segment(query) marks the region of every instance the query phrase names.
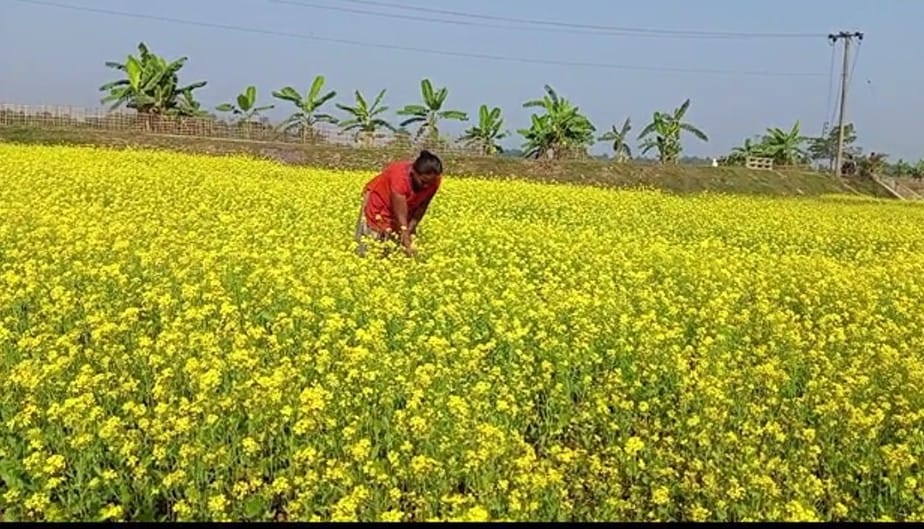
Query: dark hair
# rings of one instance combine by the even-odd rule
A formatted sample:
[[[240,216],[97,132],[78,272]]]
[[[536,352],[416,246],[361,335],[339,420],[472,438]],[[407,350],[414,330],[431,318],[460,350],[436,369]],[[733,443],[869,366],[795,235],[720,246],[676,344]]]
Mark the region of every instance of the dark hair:
[[[418,174],[430,174],[441,175],[443,171],[443,166],[439,157],[427,150],[422,150],[416,159],[413,164],[413,170]]]

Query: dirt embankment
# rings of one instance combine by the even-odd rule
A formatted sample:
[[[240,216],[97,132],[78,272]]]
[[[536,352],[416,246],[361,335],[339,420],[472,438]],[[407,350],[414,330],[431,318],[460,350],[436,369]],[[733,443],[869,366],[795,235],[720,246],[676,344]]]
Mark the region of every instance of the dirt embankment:
[[[712,192],[787,196],[810,196],[826,194],[855,194],[889,198],[889,194],[874,182],[855,179],[843,182],[821,173],[806,171],[773,171],[751,170],[740,167],[669,166],[615,163],[603,160],[573,160],[556,162],[525,160],[513,157],[482,157],[449,152],[441,154],[451,175],[525,179],[624,188],[648,187],[679,193]],[[361,148],[332,145],[306,145],[206,138],[117,133],[96,131],[18,127],[2,127],[0,131],[0,141],[33,144],[93,145],[115,147],[149,147],[213,155],[244,154],[290,164],[324,168],[374,171],[393,159],[413,156],[413,150],[391,148]]]

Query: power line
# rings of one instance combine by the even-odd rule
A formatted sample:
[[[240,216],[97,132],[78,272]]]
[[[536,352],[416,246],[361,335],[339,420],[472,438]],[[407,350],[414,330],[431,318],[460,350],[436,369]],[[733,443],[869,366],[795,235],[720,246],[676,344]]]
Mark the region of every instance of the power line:
[[[691,73],[709,75],[747,76],[768,77],[822,77],[823,74],[807,72],[784,72],[725,70],[666,67],[657,67],[543,59],[536,59],[414,47],[318,36],[317,35],[267,30],[242,26],[195,21],[156,15],[151,15],[96,8],[77,6],[42,0],[13,0],[21,3],[137,19],[149,20],[216,29],[323,42],[370,48],[479,59],[521,63],[606,69],[671,73]]]
[[[848,71],[846,85],[848,91],[852,86],[852,82],[861,49],[862,49],[863,39],[858,39],[856,49],[853,53],[853,57],[851,65]],[[830,110],[830,122],[834,123],[838,111],[838,107],[840,103],[840,97],[838,96]],[[831,74],[833,83],[834,74],[833,72],[834,56],[836,52],[836,48],[834,45],[834,40],[831,41],[832,51],[832,69]]]
[[[432,15],[406,15],[365,9],[326,5],[300,0],[267,0],[271,3],[314,9],[342,12],[392,19],[418,21],[472,27],[482,27],[516,31],[566,33],[572,34],[625,37],[700,39],[743,39],[766,38],[823,38],[825,35],[795,34],[763,34],[708,32],[695,32],[679,30],[663,30],[636,28],[620,28],[608,26],[592,26],[577,24],[556,23],[550,26],[543,25],[546,21],[534,21],[504,17],[494,17],[482,15],[467,15],[465,16],[505,21],[509,24],[493,24],[489,22],[456,20],[436,17],[431,14],[450,14],[461,17],[460,12],[426,8],[417,8],[381,2],[369,2],[359,1],[353,2],[364,5],[382,5],[407,10],[421,11]],[[527,24],[527,27],[510,26],[510,23]],[[352,0],[340,0],[345,3]]]
[[[852,88],[852,82],[854,73],[856,69],[857,62],[862,48],[863,41],[858,39],[856,50],[854,51],[854,55],[849,74],[848,79],[848,89]]]
[[[431,23],[437,23],[470,27],[482,27],[509,30],[535,32],[534,31],[591,35],[600,35],[613,36],[614,34],[595,31],[533,27],[520,27],[480,22],[453,20],[428,16],[405,15],[338,6],[322,5],[308,2],[289,0],[267,0],[271,3],[288,5],[298,7],[324,10],[351,13],[376,17],[409,21],[419,21]]]
[[[846,111],[846,97],[848,85],[848,61],[850,45],[854,38],[862,42],[864,35],[862,32],[850,32],[842,31],[838,33],[829,35],[829,38],[833,44],[839,40],[843,40],[843,62],[841,74],[841,83],[839,112],[838,123],[838,140],[835,167],[833,169],[835,176],[841,176],[842,170],[843,153],[844,131],[844,119]],[[855,65],[858,54],[854,55],[854,64]],[[851,78],[853,68],[849,69]]]
[[[825,108],[825,117],[827,120],[823,128],[822,134],[823,136],[827,134],[827,127],[829,123],[833,123],[835,118],[835,112],[837,107],[837,103],[835,100],[833,107],[832,104],[835,81],[835,68],[836,48],[833,42],[830,42],[831,52],[829,71],[829,76],[827,102]]]
[[[343,2],[364,5],[390,8],[408,11],[454,16],[464,18],[498,21],[522,24],[616,32],[647,34],[666,36],[670,35],[679,36],[694,36],[720,38],[824,38],[828,35],[817,33],[767,33],[745,32],[723,32],[692,30],[677,30],[625,27],[605,25],[573,23],[549,20],[509,17],[474,13],[443,9],[430,8],[377,0],[339,0]]]

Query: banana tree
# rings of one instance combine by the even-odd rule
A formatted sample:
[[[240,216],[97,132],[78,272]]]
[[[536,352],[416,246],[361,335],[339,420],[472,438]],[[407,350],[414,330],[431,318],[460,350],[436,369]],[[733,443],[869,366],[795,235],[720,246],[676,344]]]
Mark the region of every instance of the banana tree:
[[[345,131],[355,131],[355,139],[368,146],[374,142],[376,132],[380,129],[384,129],[394,132],[398,131],[396,127],[380,116],[390,108],[381,104],[386,91],[382,88],[370,106],[360,91],[355,91],[354,95],[357,105],[351,106],[336,103],[336,107],[348,113],[352,117],[340,123],[340,127]]]
[[[261,106],[256,106],[257,94],[256,86],[250,85],[241,93],[236,98],[236,103],[223,103],[217,106],[216,110],[220,112],[229,112],[236,116],[239,116],[239,123],[247,123],[262,112],[275,108],[273,104]]]
[[[628,133],[631,129],[631,122],[628,116],[619,130],[614,124],[611,129],[598,138],[601,141],[612,142],[612,146],[615,158],[617,162],[621,163],[631,158],[632,154],[631,149],[626,141]]]
[[[448,95],[448,87],[443,87],[435,90],[429,79],[423,79],[420,84],[423,104],[416,104],[408,105],[397,111],[397,115],[409,117],[400,123],[400,127],[406,127],[413,124],[420,124],[414,141],[424,139],[428,145],[435,145],[439,140],[439,131],[438,124],[440,120],[447,120],[468,121],[467,113],[457,110],[444,110],[443,107]]]
[[[756,142],[751,138],[746,138],[742,144],[733,148],[728,156],[724,157],[724,163],[731,164],[743,165],[746,161],[748,157],[761,157],[766,155],[763,144],[759,138]]]
[[[503,149],[498,142],[509,135],[509,131],[502,130],[504,121],[501,115],[502,110],[498,107],[489,109],[487,105],[481,105],[479,109],[479,120],[478,124],[467,129],[461,137],[461,140],[468,146],[477,148],[482,155],[489,155],[503,152]]]
[[[124,106],[136,110],[139,114],[148,115],[187,115],[185,110],[192,110],[195,105],[189,104],[194,101],[192,94],[194,90],[204,87],[207,83],[202,81],[179,87],[178,73],[186,63],[188,57],[182,57],[170,62],[152,52],[142,41],[138,46],[139,56],[129,54],[124,63],[109,61],[104,64],[108,67],[125,73],[125,78],[103,84],[98,90],[109,93],[100,101],[104,104],[111,104],[111,110]]]
[[[889,167],[889,172],[891,176],[898,178],[902,178],[912,176],[914,173],[914,165],[908,162],[903,159],[899,159],[898,161],[893,164]]]
[[[638,138],[643,141],[641,145],[643,154],[647,154],[653,149],[658,150],[659,160],[662,164],[671,163],[676,164],[682,152],[681,132],[686,131],[703,141],[708,141],[707,135],[692,124],[682,121],[690,105],[690,100],[688,99],[671,113],[657,111],[653,113],[652,121],[643,129]]]
[[[569,102],[566,98],[560,97],[550,85],[544,85],[546,95],[541,99],[527,101],[523,104],[523,108],[542,108],[546,113],[532,115],[530,129],[522,129],[518,131],[525,139],[524,154],[529,157],[548,156],[554,158],[564,155],[585,153],[594,140],[595,127],[586,116],[581,113],[578,107]]]
[[[326,123],[335,124],[339,121],[332,115],[318,112],[321,107],[336,96],[336,91],[330,91],[322,95],[321,92],[326,79],[323,75],[317,75],[304,97],[294,87],[288,86],[272,93],[275,98],[290,102],[296,106],[297,111],[281,124],[281,128],[286,132],[294,130],[299,131],[303,141],[307,141],[309,137],[315,134],[315,126],[319,123]]]
[[[761,149],[765,156],[772,157],[775,163],[781,165],[794,165],[807,159],[808,155],[801,147],[807,140],[800,132],[800,122],[796,121],[793,126],[789,131],[785,131],[779,128],[768,128],[766,135],[762,138]]]
[[[179,117],[205,118],[211,116],[202,106],[201,102],[195,99],[190,90],[184,90],[178,96],[175,107],[168,110],[167,115]]]
[[[539,158],[545,156],[554,157],[557,153],[555,151],[555,146],[549,115],[541,115],[533,114],[529,117],[531,121],[529,129],[519,129],[518,133],[523,136],[524,142],[522,146],[523,156],[527,158]]]

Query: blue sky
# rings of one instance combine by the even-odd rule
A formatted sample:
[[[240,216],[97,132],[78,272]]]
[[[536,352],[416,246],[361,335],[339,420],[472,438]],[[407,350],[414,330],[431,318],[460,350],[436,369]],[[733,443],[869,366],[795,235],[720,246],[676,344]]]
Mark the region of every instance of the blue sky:
[[[189,56],[184,79],[210,82],[199,94],[209,107],[231,98],[249,84],[255,84],[266,101],[271,91],[290,84],[303,92],[315,74],[324,74],[342,102],[357,88],[370,96],[386,87],[386,102],[394,109],[417,100],[422,76],[450,89],[447,105],[474,113],[482,102],[503,107],[511,131],[527,125],[530,111],[521,107],[524,100],[541,96],[546,82],[582,108],[601,131],[631,115],[637,134],[656,109],[670,110],[689,96],[693,102],[687,117],[711,136],[707,144],[690,137],[686,142],[687,154],[717,156],[769,126],[788,127],[799,118],[806,134],[816,135],[833,112],[828,97],[832,50],[824,35],[841,29],[865,32],[850,91],[848,119],[856,122],[862,146],[868,151],[886,151],[891,159],[924,157],[917,126],[924,103],[924,76],[919,67],[924,45],[913,36],[924,17],[924,0],[821,0],[760,2],[748,0],[649,0],[645,1],[585,0],[566,2],[546,0],[395,0],[391,3],[501,16],[629,27],[718,32],[818,33],[820,38],[752,39],[688,39],[504,29],[385,18],[275,3],[269,0],[54,0],[58,3],[267,30],[390,45],[524,58],[662,68],[813,73],[816,77],[717,75],[507,62],[382,49],[127,18],[0,0],[0,103],[99,106],[99,86],[117,73],[104,67],[105,60],[123,60],[141,40],[166,57]],[[335,0],[309,0],[314,4],[417,16],[426,15]],[[284,103],[271,113],[274,118],[285,117]]]

